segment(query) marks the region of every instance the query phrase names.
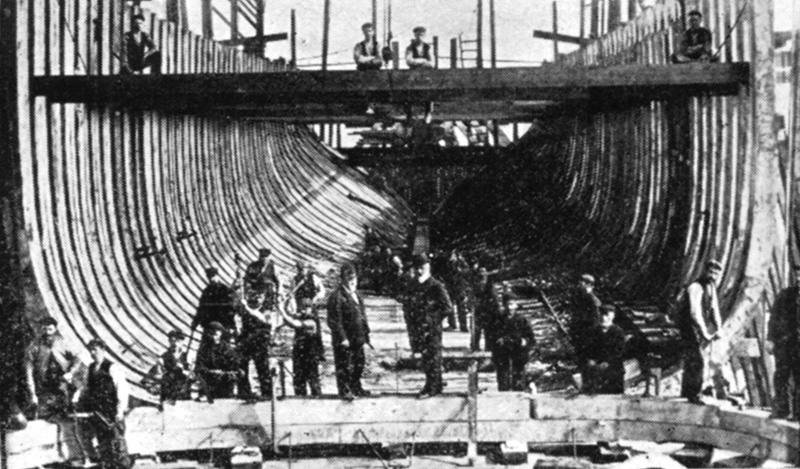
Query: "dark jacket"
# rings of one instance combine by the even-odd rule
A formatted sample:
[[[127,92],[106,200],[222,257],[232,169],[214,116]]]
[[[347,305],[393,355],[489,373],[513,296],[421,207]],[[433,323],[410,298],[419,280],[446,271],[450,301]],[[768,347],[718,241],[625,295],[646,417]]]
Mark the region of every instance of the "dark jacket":
[[[125,40],[127,55],[127,62],[129,67],[135,71],[140,71],[145,67],[145,63],[144,59],[146,54],[150,51],[156,49],[155,44],[147,33],[141,30],[140,42],[137,42],[134,38],[134,33],[131,31],[125,33]]]
[[[446,289],[442,283],[431,276],[427,281],[421,284],[415,281],[411,281],[408,303],[405,313],[412,351],[419,352],[429,351],[434,347],[441,347],[442,339],[442,322],[452,309],[452,304]]]
[[[369,335],[370,331],[362,298],[358,297],[358,301],[354,300],[352,295],[341,285],[329,298],[327,305],[328,316],[327,320],[331,332],[333,345],[337,346],[345,340],[349,341],[352,349],[370,343]]]
[[[279,281],[276,274],[274,263],[260,259],[248,265],[244,275],[244,287],[245,299],[252,293],[263,293],[265,296],[261,310],[276,310],[278,298],[277,299]]]
[[[529,320],[520,314],[512,313],[512,314],[504,316],[498,321],[499,329],[493,351],[496,354],[514,355],[515,356],[529,354],[536,342],[533,330]],[[523,340],[526,342],[523,346]]]
[[[485,350],[493,350],[499,333],[500,301],[495,291],[493,284],[487,282],[484,286],[481,286],[476,299],[475,318],[477,325],[484,331],[485,337]]]
[[[588,341],[593,329],[597,324],[601,303],[597,296],[577,287],[570,301],[570,313],[569,328],[571,341],[579,361],[584,362],[587,352]]]
[[[624,368],[623,355],[625,344],[625,334],[617,325],[612,325],[605,333],[600,326],[595,326],[592,331],[588,359],[596,361],[596,365],[608,363],[608,368],[601,370],[595,366],[591,375],[591,382],[588,383],[590,392],[616,394],[624,392]]]
[[[209,283],[202,292],[199,302],[197,312],[191,324],[191,330],[195,330],[200,325],[204,330],[213,322],[218,322],[228,330],[235,329],[234,290],[223,283],[214,281]]]
[[[796,287],[790,287],[779,292],[775,299],[771,312],[767,338],[774,343],[783,345],[786,344],[796,347],[798,344],[798,314],[800,314],[800,288]]]

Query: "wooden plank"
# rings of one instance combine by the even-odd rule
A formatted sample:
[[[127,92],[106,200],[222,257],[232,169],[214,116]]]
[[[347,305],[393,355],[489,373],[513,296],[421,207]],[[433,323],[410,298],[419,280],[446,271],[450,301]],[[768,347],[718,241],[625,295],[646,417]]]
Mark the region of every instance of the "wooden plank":
[[[212,106],[217,99],[226,102],[274,103],[331,102],[365,98],[390,101],[469,98],[492,99],[585,99],[591,92],[599,96],[613,92],[616,101],[622,95],[631,98],[651,99],[665,94],[686,93],[735,93],[747,79],[748,68],[746,64],[690,64],[681,66],[642,66],[626,65],[594,69],[579,67],[506,68],[479,70],[383,71],[367,74],[351,71],[221,75],[171,76],[136,76],[99,78],[79,77],[38,77],[33,82],[33,92],[58,101],[179,102],[204,97],[206,106]]]
[[[580,37],[567,35],[562,33],[555,33],[551,31],[539,30],[533,30],[533,37],[536,38],[566,43],[570,44],[583,45],[589,41]]]

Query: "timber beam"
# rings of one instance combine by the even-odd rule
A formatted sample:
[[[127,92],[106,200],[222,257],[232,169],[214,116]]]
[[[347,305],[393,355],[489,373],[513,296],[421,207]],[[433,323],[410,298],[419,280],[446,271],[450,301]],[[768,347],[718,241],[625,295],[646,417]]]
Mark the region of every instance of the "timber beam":
[[[214,116],[302,124],[325,123],[340,123],[357,126],[371,126],[376,122],[388,122],[405,121],[407,117],[405,106],[388,104],[374,105],[374,114],[366,115],[364,103],[345,103],[343,104],[281,104],[256,106],[250,105],[241,105],[215,108],[206,113]],[[530,122],[535,119],[567,112],[559,106],[559,102],[541,101],[530,102],[508,101],[451,101],[449,102],[436,102],[435,111],[432,115],[432,121],[437,122],[465,121],[472,120],[498,121],[503,123],[518,122]],[[423,106],[418,106],[414,111],[421,112]]]
[[[723,95],[735,94],[749,79],[749,68],[747,63],[697,64],[679,65],[626,65],[598,67],[552,65],[523,68],[377,71],[373,72],[345,71],[296,71],[252,74],[208,74],[109,76],[43,76],[32,79],[33,95],[48,97],[52,102],[80,102],[102,104],[136,105],[155,108],[168,107],[191,108],[199,103],[206,108],[244,104],[249,105],[362,102],[390,102],[394,103],[463,100],[577,100],[664,99],[679,96],[706,94]]]
[[[342,148],[337,151],[347,156],[347,163],[352,166],[367,167],[433,167],[485,165],[501,156],[503,149],[492,147],[451,147],[427,146],[415,148]]]

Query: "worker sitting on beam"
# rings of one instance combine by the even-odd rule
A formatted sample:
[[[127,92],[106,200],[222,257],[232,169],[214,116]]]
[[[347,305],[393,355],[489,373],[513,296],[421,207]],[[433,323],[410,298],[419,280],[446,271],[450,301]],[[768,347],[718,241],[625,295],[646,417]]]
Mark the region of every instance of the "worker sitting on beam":
[[[702,15],[698,10],[694,10],[688,13],[689,28],[683,32],[677,50],[672,56],[672,63],[707,62],[715,61],[713,55],[711,46],[712,42],[712,33],[707,29],[701,26],[702,19]]]
[[[124,39],[125,43],[126,63],[123,64],[122,73],[128,74],[135,73],[140,73],[149,67],[151,70],[151,74],[161,74],[161,53],[149,35],[141,29],[145,19],[142,14],[136,14],[132,17],[131,24],[131,30],[125,33]]]

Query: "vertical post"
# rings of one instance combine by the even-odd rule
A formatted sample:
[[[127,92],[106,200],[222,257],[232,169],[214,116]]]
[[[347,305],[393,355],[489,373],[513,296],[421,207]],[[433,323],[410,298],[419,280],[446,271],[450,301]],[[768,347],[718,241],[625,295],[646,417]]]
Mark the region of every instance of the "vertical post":
[[[519,126],[517,122],[514,122],[512,126],[513,130],[513,138],[515,142],[519,139]]]
[[[621,0],[608,0],[608,30],[611,31],[619,27],[621,23],[622,7]]]
[[[468,465],[473,466],[476,464],[477,456],[478,428],[477,430],[478,414],[477,400],[478,394],[478,360],[475,356],[469,359],[468,376],[468,393],[467,397],[468,413],[468,442],[467,453]],[[474,314],[469,314],[470,346],[471,353],[477,352],[479,347],[479,337],[475,325],[475,319]]]
[[[600,33],[599,34],[600,29],[599,25],[600,15],[600,10],[599,6],[600,0],[591,0],[590,11],[590,37],[599,37]]]
[[[458,68],[458,45],[457,47],[458,42],[457,38],[451,38],[450,45],[450,69],[454,69]]]
[[[378,27],[377,22],[378,14],[377,12],[378,8],[377,4],[377,0],[372,0],[372,17],[371,21],[374,29],[375,32],[376,30],[376,38],[378,37],[377,34]]]
[[[582,40],[585,36],[585,0],[579,0],[579,36]],[[629,0],[629,3],[633,3],[635,0]]]
[[[497,59],[496,54],[496,33],[495,10],[495,0],[490,0],[489,6],[490,10],[490,52],[491,68],[496,68],[496,63]]]
[[[167,20],[178,25],[178,30],[188,29],[187,6],[185,0],[168,0],[166,3],[166,12]]]
[[[327,72],[328,57],[329,37],[330,15],[330,0],[324,0],[323,27],[322,61],[322,70]]]
[[[201,6],[202,26],[203,36],[208,39],[213,39],[213,32],[212,9],[211,4],[213,0],[202,0]]]
[[[789,146],[788,157],[790,168],[786,186],[786,212],[787,244],[796,242],[792,236],[795,218],[793,214],[796,207],[796,175],[797,169],[796,160],[800,155],[800,16],[800,0],[795,0],[793,8],[795,20],[793,26],[792,52],[790,68],[790,108],[787,128],[789,140]]]
[[[239,10],[239,0],[231,0],[230,21],[230,39],[234,40],[239,38],[238,18]]]
[[[434,68],[437,69],[439,68],[439,40],[438,36],[434,36],[433,38],[432,45],[433,50]]]
[[[478,69],[483,68],[483,46],[482,11],[482,0],[478,0],[477,5],[477,52],[476,65]]]
[[[291,37],[290,35],[291,69],[297,69],[297,59],[296,38],[297,34],[296,23],[296,10],[292,8],[291,13],[291,20],[290,29]]]
[[[554,0],[552,3],[552,19],[553,33],[556,34],[558,33],[558,21],[557,2]],[[553,61],[556,62],[558,61],[559,53],[558,43],[558,39],[554,36],[553,43]]]
[[[633,0],[628,0],[628,21],[632,20],[636,17],[637,13],[637,2]]]
[[[393,41],[392,43],[393,65],[393,69],[395,70],[399,70],[400,66],[399,47],[399,42],[397,41]]]
[[[263,47],[263,40],[265,32],[265,0],[256,0],[256,37],[261,47]]]

